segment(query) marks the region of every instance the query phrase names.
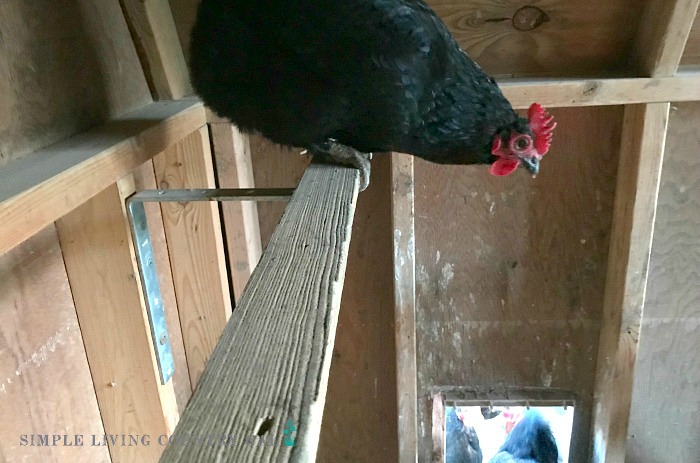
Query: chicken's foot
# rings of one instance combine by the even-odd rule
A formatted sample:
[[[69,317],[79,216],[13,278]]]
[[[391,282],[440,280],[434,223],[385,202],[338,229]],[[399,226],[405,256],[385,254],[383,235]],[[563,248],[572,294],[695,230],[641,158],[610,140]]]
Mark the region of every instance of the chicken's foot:
[[[321,144],[317,144],[310,146],[313,153],[328,158],[332,161],[340,164],[353,166],[360,171],[360,191],[364,191],[368,187],[370,179],[371,167],[370,161],[372,157],[372,153],[362,153],[348,146],[338,143],[336,140],[330,139]]]

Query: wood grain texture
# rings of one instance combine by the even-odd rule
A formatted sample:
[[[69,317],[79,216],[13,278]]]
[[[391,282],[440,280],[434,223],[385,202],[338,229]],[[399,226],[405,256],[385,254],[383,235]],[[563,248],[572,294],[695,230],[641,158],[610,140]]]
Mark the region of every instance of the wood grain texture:
[[[232,308],[223,245],[221,241],[221,227],[218,202],[168,202],[160,204],[168,244],[178,306],[191,382],[195,387],[231,313]],[[202,188],[215,188],[215,183],[207,127],[203,126],[153,159],[158,184],[161,189]]]
[[[128,20],[133,39],[141,56],[141,61],[153,93],[157,99],[172,100],[177,99],[192,93],[187,65],[185,60],[168,0],[119,0]]]
[[[262,253],[257,203],[250,201],[230,201],[221,203],[221,208],[230,268],[230,275],[235,299],[239,300],[244,288],[260,258]],[[219,188],[254,188],[255,186],[249,139],[230,123],[210,122],[210,128],[215,160],[218,184]]]
[[[700,424],[697,413],[700,406],[700,288],[698,284],[700,269],[700,166],[698,151],[700,140],[697,123],[700,118],[700,103],[677,104],[671,112],[658,200],[646,295],[634,381],[627,444],[628,461],[645,462],[697,461],[700,450],[700,442],[691,436],[700,435]]]
[[[677,101],[700,101],[700,73],[689,73],[676,77],[646,78],[612,79],[566,80],[559,79],[519,81],[510,79],[497,82],[504,94],[516,109],[527,109],[535,101],[546,107],[570,107],[612,105]]]
[[[643,74],[650,76],[667,76],[672,75],[677,71],[699,6],[700,0],[658,0],[647,2],[634,45],[633,52]]]
[[[558,125],[556,137],[536,180],[521,172],[505,178],[490,177],[485,166],[440,166],[416,160],[415,171],[416,287],[416,321],[418,384],[419,461],[429,461],[432,447],[430,393],[433,386],[495,387],[500,386],[556,387],[570,390],[580,397],[572,454],[574,463],[588,461],[590,415],[609,239],[622,114],[620,107],[552,110]]]
[[[107,447],[90,446],[92,433],[99,436],[104,433],[85,353],[54,225],[52,224],[27,241],[0,257],[0,419],[3,424],[0,428],[0,462],[29,461],[55,462],[110,463],[110,456]],[[21,444],[20,435],[33,433],[42,434],[77,434],[83,435],[84,447],[57,446],[30,446]]]
[[[397,424],[399,439],[399,459],[400,463],[415,462],[418,454],[417,441],[417,409],[416,323],[415,238],[414,215],[414,157],[398,153],[392,153],[392,214],[395,316],[396,331],[395,336],[396,347],[397,375],[396,380],[398,413]]]
[[[388,154],[379,154],[373,158],[370,186],[359,195],[354,222],[332,363],[331,368],[317,461],[340,463],[375,462],[397,462],[398,458],[395,343],[391,217],[391,160]]]
[[[517,21],[523,15],[517,11],[528,4],[520,0],[477,0],[466,2],[447,0],[428,0],[429,4],[444,21],[462,48],[489,73],[496,76],[535,76],[539,77],[562,76],[589,76],[621,71],[634,37],[641,12],[638,1],[632,0],[609,1],[605,0],[539,0],[528,3],[538,8],[546,15],[547,20],[531,30],[525,31]]]
[[[0,255],[86,201],[155,155],[206,123],[203,106],[197,101],[174,102],[154,103],[115,120],[100,128],[73,137],[40,150],[4,166],[0,173]]]
[[[234,436],[235,440],[224,446],[168,445],[162,458],[163,462],[228,460],[240,462],[267,461],[315,461],[344,277],[353,216],[359,187],[358,170],[327,165],[313,165],[306,172],[244,294],[209,362],[198,387],[173,436],[175,441],[181,436],[208,434]],[[283,429],[289,419],[296,425],[295,447],[283,445]],[[252,445],[244,440],[258,434],[266,438],[266,445]]]
[[[119,5],[114,0],[3,0],[0,4],[0,50],[0,93],[2,100],[0,107],[0,166],[39,149],[150,103],[151,99],[148,87]]]
[[[659,181],[664,150],[669,107],[668,102],[646,105],[626,106],[624,118],[611,238],[598,357],[594,403],[593,442],[593,462],[624,461],[625,449],[634,373],[647,277]]]
[[[174,363],[174,371],[172,379],[179,412],[183,411],[191,396],[193,390],[190,379],[179,316],[171,266],[160,205],[153,202],[146,202],[144,206],[148,223],[155,263],[157,270],[161,297],[165,311],[166,322]],[[133,172],[136,191],[147,189],[156,189],[157,187],[152,160],[149,160]]]
[[[127,178],[110,187],[56,222],[67,272],[105,430],[109,434],[149,434],[151,438],[170,434],[179,419],[172,381],[164,385],[160,384],[141,286],[139,281],[125,209],[124,199],[134,191],[133,178]],[[112,462],[157,461],[162,451],[159,445],[123,446],[118,444],[109,446]]]

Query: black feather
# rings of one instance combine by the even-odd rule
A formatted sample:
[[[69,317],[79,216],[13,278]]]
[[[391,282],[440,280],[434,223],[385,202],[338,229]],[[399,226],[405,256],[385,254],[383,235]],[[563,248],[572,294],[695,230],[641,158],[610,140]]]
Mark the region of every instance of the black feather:
[[[308,147],[331,138],[362,152],[397,151],[413,154],[434,162],[466,164],[490,161],[490,143],[495,136],[520,120],[493,80],[459,48],[443,23],[427,5],[419,0],[274,0],[266,2],[247,0],[202,0],[191,38],[191,68],[194,87],[205,103],[245,131],[258,132],[275,142],[291,146]]]

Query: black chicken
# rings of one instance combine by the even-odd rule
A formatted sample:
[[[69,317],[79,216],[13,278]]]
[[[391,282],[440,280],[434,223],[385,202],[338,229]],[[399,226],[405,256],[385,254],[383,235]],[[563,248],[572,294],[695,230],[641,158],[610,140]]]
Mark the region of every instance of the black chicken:
[[[488,463],[557,463],[559,459],[558,449],[551,428],[539,412],[532,410],[528,410],[521,421],[512,429],[498,453]]]
[[[219,115],[228,118],[245,132],[258,132],[276,143],[305,148],[362,169],[363,190],[369,179],[369,153],[395,151],[411,154],[433,162],[447,164],[491,164],[491,174],[508,175],[522,163],[533,175],[538,172],[540,158],[547,152],[555,124],[539,105],[533,104],[526,119],[518,116],[493,80],[461,50],[437,15],[422,0],[273,0],[265,2],[250,0],[202,0],[191,36],[191,67],[193,86],[204,102]]]
[[[445,450],[445,463],[482,463],[483,457],[482,451],[476,431],[472,426],[466,426],[457,413],[454,407],[446,407],[446,422],[445,433],[446,437]]]

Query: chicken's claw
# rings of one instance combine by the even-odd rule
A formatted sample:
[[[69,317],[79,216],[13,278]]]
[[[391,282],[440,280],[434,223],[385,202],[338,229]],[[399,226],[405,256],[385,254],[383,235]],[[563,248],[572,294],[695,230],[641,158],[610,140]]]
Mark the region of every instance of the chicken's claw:
[[[370,160],[373,153],[364,153],[356,150],[351,147],[341,144],[333,140],[329,140],[321,145],[315,145],[311,147],[315,154],[325,155],[333,161],[340,164],[347,165],[357,168],[360,172],[360,192],[364,191],[369,185],[370,180],[371,166]]]

